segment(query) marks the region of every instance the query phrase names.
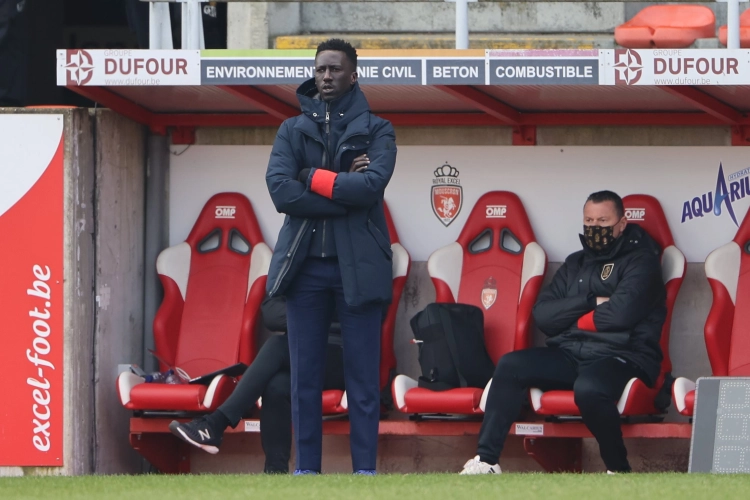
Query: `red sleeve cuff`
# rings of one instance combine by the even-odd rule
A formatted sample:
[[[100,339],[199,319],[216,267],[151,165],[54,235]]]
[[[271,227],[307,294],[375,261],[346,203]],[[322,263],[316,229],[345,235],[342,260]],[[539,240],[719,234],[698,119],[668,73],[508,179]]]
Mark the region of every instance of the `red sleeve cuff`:
[[[333,190],[334,184],[337,174],[331,171],[322,169],[316,169],[311,181],[310,188],[314,192],[330,199],[333,197]]]
[[[596,332],[597,330],[594,321],[594,311],[592,311],[580,317],[577,323],[577,327],[582,330],[591,331]]]

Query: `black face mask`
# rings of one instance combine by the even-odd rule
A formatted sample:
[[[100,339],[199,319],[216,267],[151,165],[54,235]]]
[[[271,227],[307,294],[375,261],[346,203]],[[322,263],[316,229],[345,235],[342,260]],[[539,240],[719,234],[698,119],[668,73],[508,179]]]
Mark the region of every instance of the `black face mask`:
[[[615,241],[613,233],[614,226],[592,226],[584,225],[583,237],[585,242],[588,247],[597,253],[603,253],[611,248]]]

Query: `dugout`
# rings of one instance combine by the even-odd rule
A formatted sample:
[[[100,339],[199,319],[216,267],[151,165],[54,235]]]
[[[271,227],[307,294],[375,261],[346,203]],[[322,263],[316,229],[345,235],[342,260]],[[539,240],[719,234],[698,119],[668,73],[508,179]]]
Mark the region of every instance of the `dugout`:
[[[308,73],[314,54],[309,51],[186,51],[71,50],[58,52],[58,82],[107,109],[7,109],[0,117],[10,172],[37,172],[8,178],[0,226],[18,244],[5,246],[2,255],[14,265],[5,290],[11,328],[20,332],[3,352],[3,377],[15,392],[8,407],[16,417],[6,420],[1,462],[3,474],[41,473],[64,474],[141,472],[142,460],[130,447],[129,435],[175,457],[176,470],[260,472],[262,459],[257,433],[229,433],[221,453],[213,458],[197,450],[174,448],[164,421],[131,420],[113,388],[119,364],[133,362],[152,368],[150,325],[161,296],[153,264],[160,249],[183,240],[207,198],[218,191],[244,192],[253,204],[266,240],[272,247],[281,221],[269,200],[262,177],[276,130],[283,119],[298,114],[294,91]],[[397,169],[385,197],[413,264],[397,320],[395,345],[399,372],[415,375],[419,372],[407,319],[436,297],[424,263],[433,250],[454,240],[476,200],[488,190],[507,189],[519,195],[549,261],[548,278],[577,244],[581,203],[590,192],[608,187],[622,194],[652,194],[662,203],[677,244],[687,257],[688,271],[675,307],[670,348],[675,374],[692,378],[711,373],[701,331],[712,299],[702,266],[708,252],[730,240],[750,204],[745,184],[749,138],[750,50],[361,51],[361,83],[373,111],[395,124],[399,149]],[[455,470],[474,451],[477,422],[410,422],[395,414],[382,427],[379,469],[385,472]],[[45,261],[53,277],[64,276],[49,292],[65,301],[48,341],[56,376],[51,406],[50,449],[42,452],[34,446],[35,392],[28,379],[40,374],[26,355],[33,341],[26,290],[47,274]],[[576,423],[546,428],[546,438],[512,438],[501,463],[508,471],[544,469],[524,451],[524,444],[556,462],[576,459],[580,471],[600,470],[597,446]],[[686,470],[690,425],[672,411],[664,423],[627,427],[627,442],[635,470]],[[447,226],[434,214],[429,194],[435,169],[447,162],[458,170],[464,207]],[[346,472],[349,460],[345,423],[333,422],[326,429],[324,469]],[[730,187],[729,208],[716,215],[702,200],[717,189],[718,177]]]

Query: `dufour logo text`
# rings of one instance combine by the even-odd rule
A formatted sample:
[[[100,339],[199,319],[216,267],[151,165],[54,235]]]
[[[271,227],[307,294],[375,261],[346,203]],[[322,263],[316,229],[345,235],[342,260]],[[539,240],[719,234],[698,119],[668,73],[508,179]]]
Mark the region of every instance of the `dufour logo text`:
[[[744,198],[750,194],[750,167],[731,174],[725,179],[722,163],[720,163],[714,192],[710,191],[684,202],[681,221],[683,223],[694,218],[700,218],[713,212],[714,216],[720,216],[724,208],[735,224],[739,226],[732,204],[736,201]],[[729,186],[727,189],[727,181],[729,181]]]
[[[215,210],[215,218],[220,219],[235,219],[236,207],[234,206],[217,206]]]

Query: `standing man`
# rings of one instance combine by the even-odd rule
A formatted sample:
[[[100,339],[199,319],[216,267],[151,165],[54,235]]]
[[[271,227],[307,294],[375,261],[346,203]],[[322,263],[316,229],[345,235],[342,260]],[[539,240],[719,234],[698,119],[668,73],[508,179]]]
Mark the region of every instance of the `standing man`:
[[[537,387],[543,390],[572,390],[583,420],[599,444],[601,456],[609,472],[630,472],[617,403],[629,380],[636,377],[652,387],[659,374],[662,355],[659,342],[666,315],[666,294],[662,279],[658,245],[639,225],[628,226],[621,198],[611,191],[601,191],[589,195],[583,210],[584,229],[581,239],[583,249],[569,255],[550,283],[539,296],[533,314],[537,327],[548,336],[547,346],[511,352],[499,359],[488,396],[484,420],[480,431],[477,456],[467,462],[461,474],[501,473],[498,460],[511,425],[519,414],[530,387]]]
[[[332,38],[318,46],[315,61],[315,77],[302,84],[296,91],[303,113],[282,123],[275,141],[266,175],[269,192],[276,209],[287,216],[280,231],[270,267],[267,290],[270,296],[286,295],[291,372],[292,416],[296,455],[296,474],[316,474],[321,472],[322,423],[322,394],[326,341],[334,309],[338,311],[342,331],[345,381],[351,426],[350,443],[354,473],[375,475],[379,418],[379,359],[382,304],[390,302],[392,293],[392,254],[383,206],[384,191],[393,173],[396,156],[395,134],[391,124],[371,113],[367,102],[357,83],[357,53],[349,43]]]

